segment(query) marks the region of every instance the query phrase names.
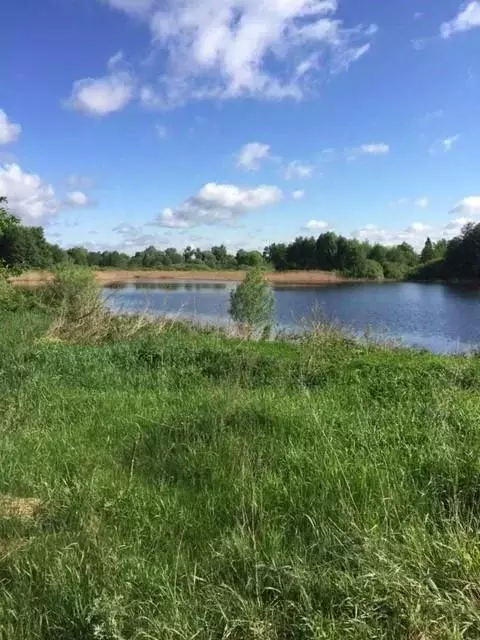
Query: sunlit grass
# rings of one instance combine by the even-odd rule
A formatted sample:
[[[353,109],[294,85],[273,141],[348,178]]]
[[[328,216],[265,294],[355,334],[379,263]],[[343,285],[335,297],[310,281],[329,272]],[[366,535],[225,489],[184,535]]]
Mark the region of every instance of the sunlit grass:
[[[334,331],[297,342],[247,342],[173,323],[151,332],[147,327],[123,340],[104,335],[98,343],[81,345],[81,340],[46,339],[53,319],[43,311],[25,309],[0,313],[0,493],[10,510],[0,508],[0,639],[259,639],[458,639],[479,637],[480,525],[480,361],[476,358],[445,357],[367,346],[342,338]],[[36,505],[26,516],[15,512],[14,499]]]

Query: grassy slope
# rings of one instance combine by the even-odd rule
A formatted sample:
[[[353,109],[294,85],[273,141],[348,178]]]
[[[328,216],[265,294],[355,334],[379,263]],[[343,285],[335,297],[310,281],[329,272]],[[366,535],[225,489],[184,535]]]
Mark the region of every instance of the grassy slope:
[[[37,518],[0,517],[0,638],[5,639],[258,639],[452,639],[480,637],[480,542],[478,538],[480,485],[480,361],[312,342],[306,346],[240,343],[181,329],[169,329],[160,336],[101,346],[68,345],[41,340],[49,320],[35,311],[0,316],[0,495],[40,498],[43,506]]]

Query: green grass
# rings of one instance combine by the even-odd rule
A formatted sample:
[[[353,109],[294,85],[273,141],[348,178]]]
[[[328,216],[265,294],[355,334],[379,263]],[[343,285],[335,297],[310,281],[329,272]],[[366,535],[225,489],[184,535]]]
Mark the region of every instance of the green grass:
[[[22,309],[0,313],[0,495],[41,500],[40,510],[33,519],[0,512],[0,639],[210,640],[359,639],[452,640],[480,638],[480,359],[449,357],[355,345],[346,340],[313,338],[304,344],[238,341],[183,326],[167,326],[160,334],[145,330],[129,340],[82,345],[44,339],[52,317],[41,311]]]

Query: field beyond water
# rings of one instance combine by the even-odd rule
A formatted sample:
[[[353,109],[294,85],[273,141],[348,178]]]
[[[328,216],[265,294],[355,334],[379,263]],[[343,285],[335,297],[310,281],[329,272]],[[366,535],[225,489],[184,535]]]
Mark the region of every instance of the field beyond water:
[[[105,269],[93,271],[97,283],[101,285],[107,285],[119,283],[129,283],[139,281],[164,280],[198,280],[227,281],[238,282],[244,279],[246,270],[215,270],[211,269],[195,270],[159,270],[153,269],[131,270]],[[286,271],[284,272],[266,272],[265,277],[267,281],[273,284],[298,285],[303,286],[343,282],[348,280],[335,272],[321,271]],[[22,285],[42,285],[52,280],[53,274],[46,271],[31,271],[15,277],[11,278],[12,283]]]
[[[480,358],[445,357],[353,343],[330,328],[319,328],[303,342],[250,342],[180,324],[140,325],[129,333],[86,333],[85,314],[76,322],[83,331],[67,331],[54,310],[31,304],[0,312],[0,636],[1,640],[188,639],[215,640],[356,639],[454,640],[480,638]]]

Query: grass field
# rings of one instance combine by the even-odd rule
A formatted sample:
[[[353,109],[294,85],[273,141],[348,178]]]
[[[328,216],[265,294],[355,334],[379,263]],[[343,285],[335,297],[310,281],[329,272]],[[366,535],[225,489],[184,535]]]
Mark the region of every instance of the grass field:
[[[0,313],[0,632],[1,640],[187,639],[214,640],[359,639],[452,640],[480,638],[480,359],[439,356],[350,343],[335,332],[318,331],[303,343],[241,341],[179,325],[140,328],[127,339],[61,340],[52,333],[52,311],[23,307]]]

